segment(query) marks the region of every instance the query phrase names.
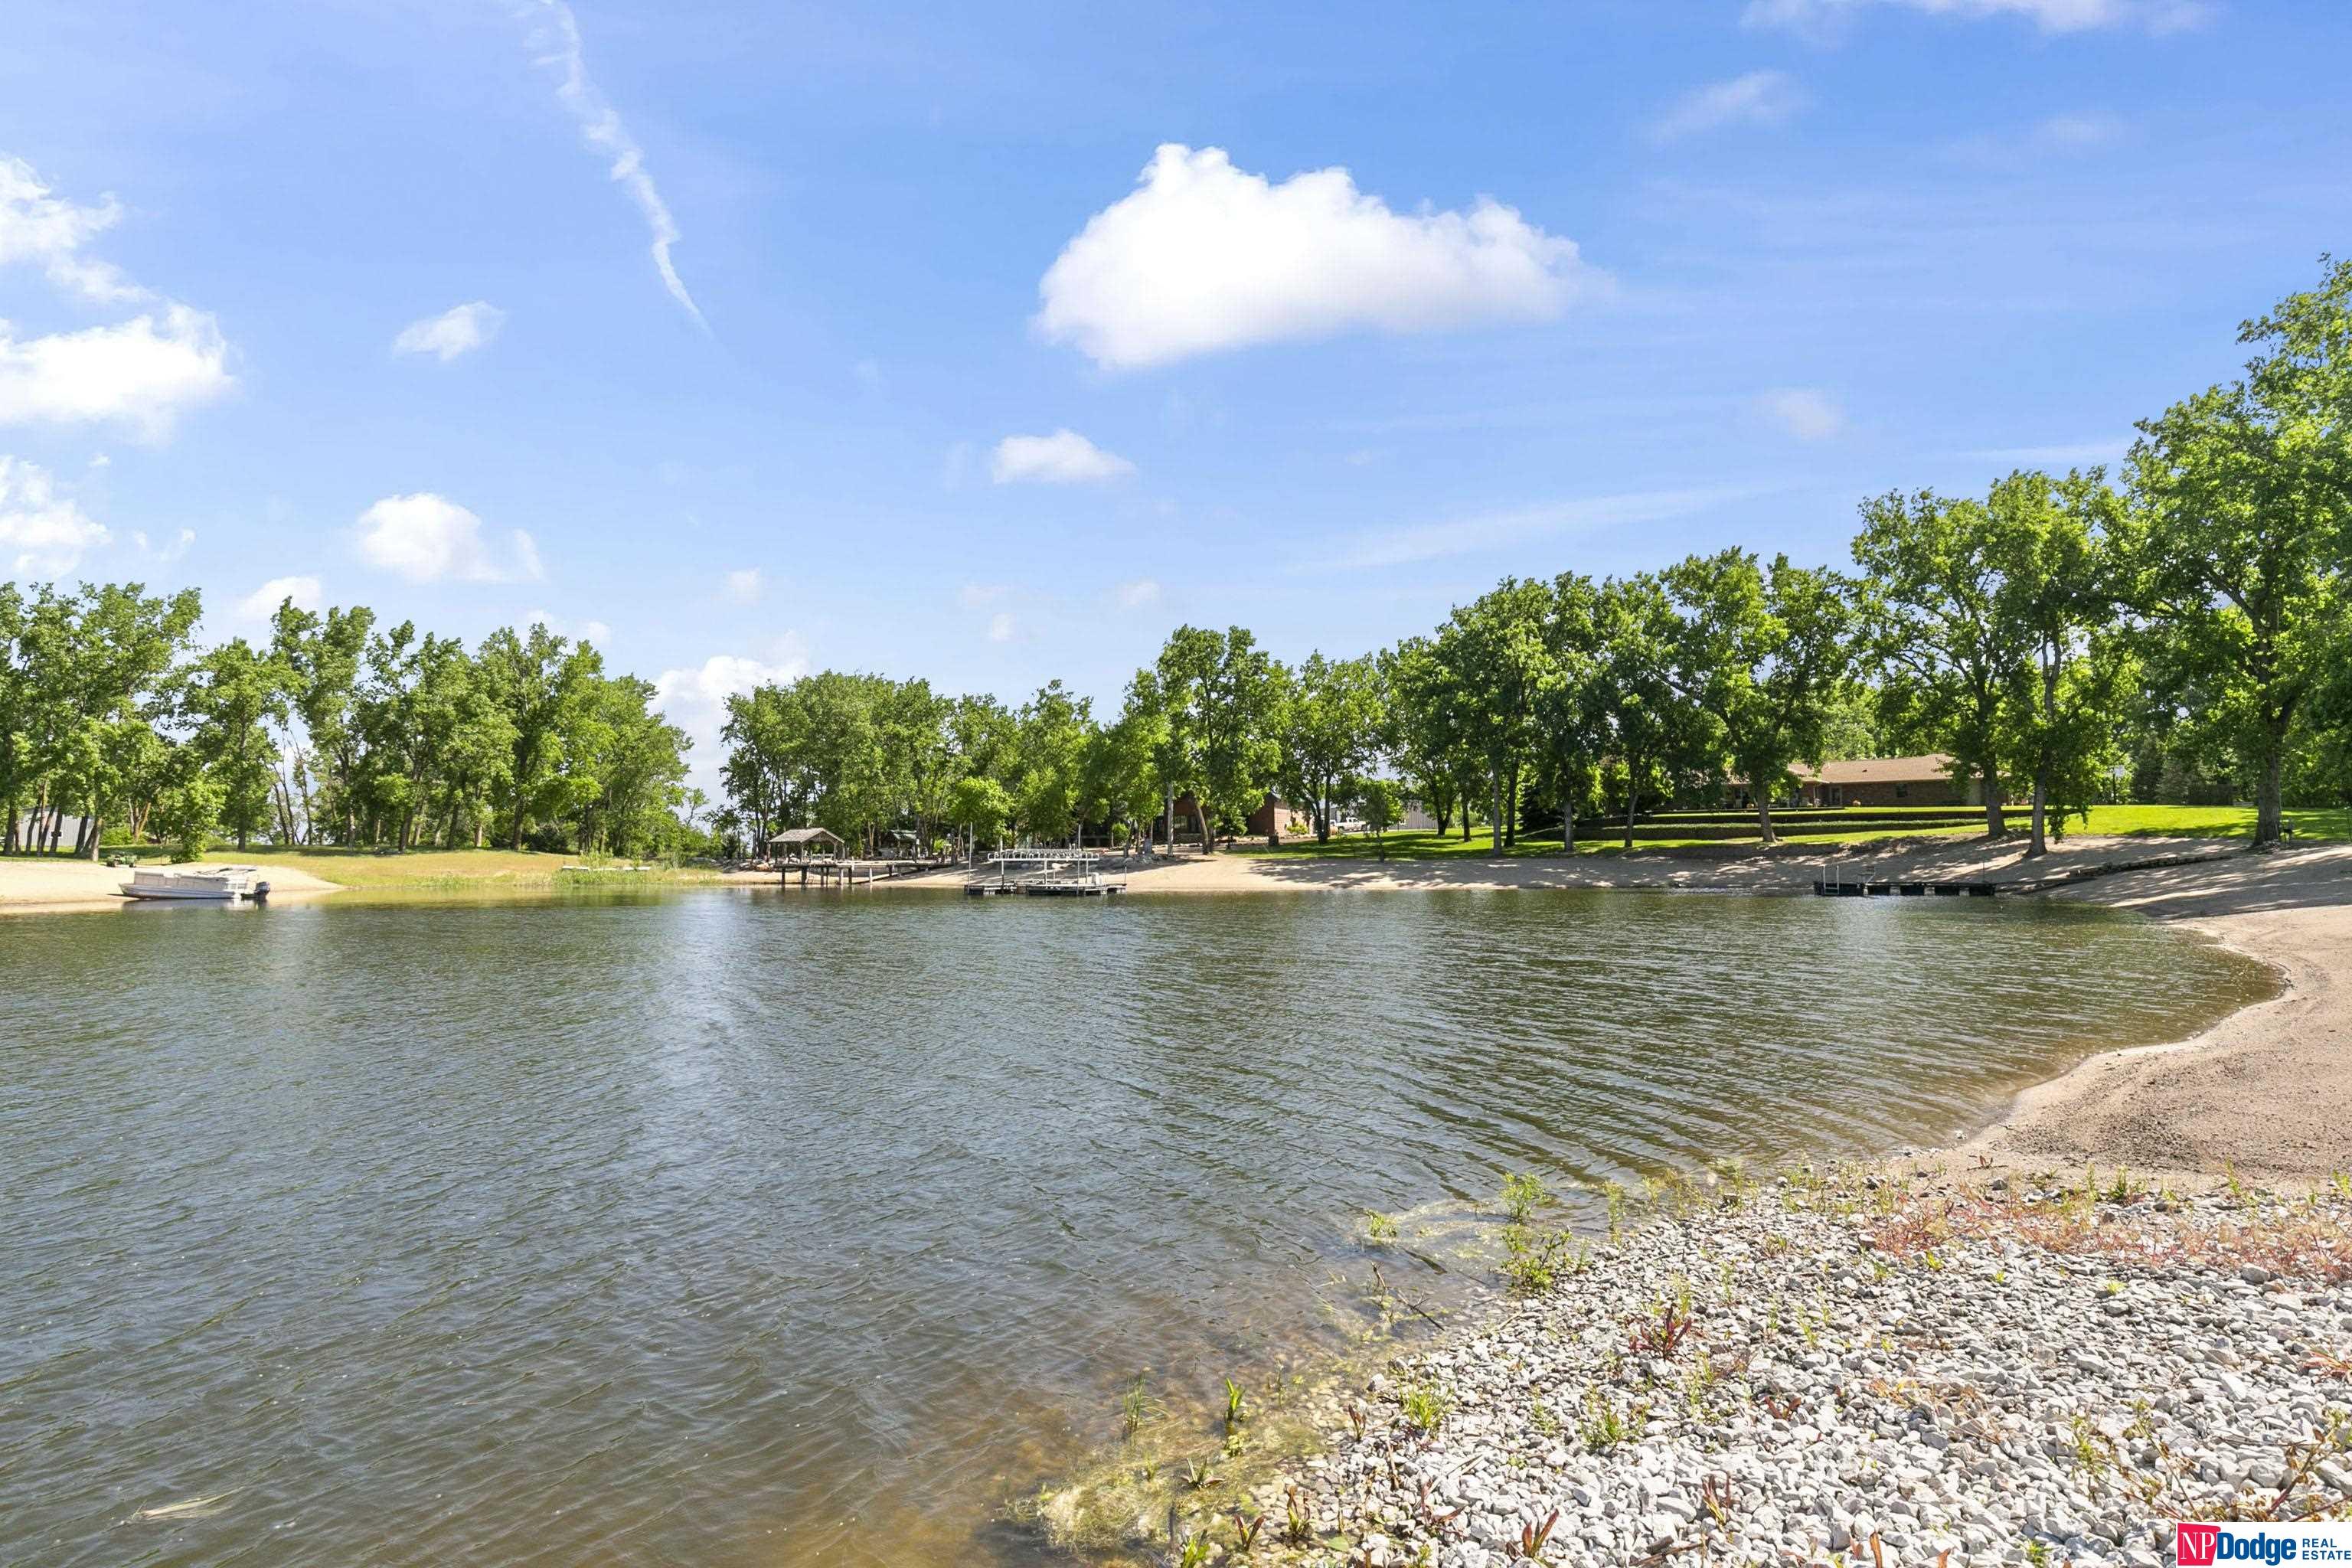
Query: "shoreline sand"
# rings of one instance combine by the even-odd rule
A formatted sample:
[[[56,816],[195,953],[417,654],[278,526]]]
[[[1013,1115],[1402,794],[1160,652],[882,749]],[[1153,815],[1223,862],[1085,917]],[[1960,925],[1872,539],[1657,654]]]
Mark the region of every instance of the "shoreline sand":
[[[71,912],[120,908],[134,902],[121,891],[132,873],[98,862],[58,858],[0,860],[0,913]],[[231,865],[256,867],[271,885],[272,897],[311,897],[341,891],[341,886],[294,868],[246,858],[214,857],[173,869],[210,870]]]

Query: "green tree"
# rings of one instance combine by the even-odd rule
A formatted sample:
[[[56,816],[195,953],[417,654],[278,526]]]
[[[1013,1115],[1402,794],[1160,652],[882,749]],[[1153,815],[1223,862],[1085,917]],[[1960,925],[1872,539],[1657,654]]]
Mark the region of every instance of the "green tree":
[[[2330,658],[2344,636],[2347,518],[2352,510],[2352,264],[2331,264],[2320,288],[2284,300],[2271,314],[2244,323],[2239,342],[2258,347],[2242,380],[2199,393],[2140,425],[2128,466],[2133,501],[2125,524],[2136,607],[2151,619],[2166,661],[2203,692],[2210,726],[2251,762],[2254,776],[2256,847],[2273,845],[2281,835],[2285,766],[2294,731],[2331,670]]]
[[[2032,781],[2029,857],[2045,854],[2053,813],[2061,827],[2067,814],[2085,815],[2115,752],[2115,722],[2131,666],[2124,643],[2115,636],[2121,584],[2112,545],[2123,505],[2095,469],[2054,482],[2042,473],[2016,473],[1993,486],[1985,506],[1990,524],[1989,552],[2001,582],[1995,602],[1998,616],[2023,647],[2022,683],[2009,695],[2006,751]]]
[[[577,648],[537,622],[521,633],[504,627],[486,637],[477,657],[486,691],[503,712],[511,734],[509,764],[499,779],[499,809],[506,815],[509,848],[520,850],[531,821],[568,816],[565,739],[579,722],[593,679],[601,674],[601,659],[585,644]]]
[[[1787,785],[1792,763],[1821,764],[1833,701],[1850,666],[1850,612],[1840,584],[1829,573],[1791,565],[1783,554],[1764,567],[1753,552],[1733,548],[1707,556],[1692,555],[1665,571],[1664,584],[1681,614],[1675,680],[1688,701],[1713,719],[1728,763],[1752,795],[1763,845],[1777,843],[1770,813],[1771,796]]]
[[[1538,703],[1548,684],[1556,678],[1545,633],[1552,607],[1549,586],[1538,581],[1509,578],[1469,605],[1456,607],[1436,635],[1433,654],[1448,673],[1467,748],[1482,759],[1493,809],[1489,817],[1491,846],[1497,853],[1515,839],[1521,769],[1533,752]]]
[[[1559,800],[1565,853],[1574,853],[1576,816],[1592,804],[1604,753],[1611,741],[1598,589],[1589,577],[1568,571],[1555,578],[1542,629],[1549,668],[1535,700],[1535,727],[1548,780]]]
[[[1185,626],[1171,635],[1153,670],[1160,710],[1169,725],[1169,743],[1177,761],[1172,782],[1192,793],[1202,807],[1204,853],[1213,853],[1219,824],[1248,816],[1276,783],[1282,760],[1278,733],[1283,682],[1279,668],[1246,629],[1235,626],[1223,634]]]
[[[188,705],[198,722],[193,746],[219,787],[218,822],[234,836],[239,853],[247,849],[250,837],[268,826],[272,816],[278,749],[269,726],[284,720],[288,707],[285,673],[267,653],[257,651],[240,637],[210,649],[197,663],[198,679],[191,686]]]
[[[1704,712],[1685,699],[1677,683],[1682,628],[1662,581],[1651,574],[1604,582],[1598,595],[1595,614],[1601,665],[1598,679],[1604,693],[1615,758],[1624,773],[1623,847],[1630,848],[1643,794],[1669,795],[1675,773],[1704,754],[1713,729]]]
[[[1864,530],[1853,542],[1853,557],[1865,573],[1859,597],[1866,630],[1866,657],[1880,668],[1880,717],[1887,731],[1953,755],[1958,772],[1980,783],[1989,835],[2002,836],[2004,705],[2026,678],[2029,658],[2025,627],[2003,611],[1996,521],[1986,504],[1922,492],[1907,498],[1893,492],[1863,504]]]
[[[1395,780],[1383,777],[1366,777],[1354,782],[1353,798],[1366,826],[1373,836],[1379,858],[1385,861],[1385,834],[1402,821],[1403,806],[1402,787]]]
[[[1286,708],[1283,732],[1283,782],[1286,793],[1310,808],[1318,842],[1328,843],[1333,808],[1341,801],[1349,778],[1367,767],[1380,752],[1388,717],[1379,672],[1371,658],[1328,660],[1318,650],[1297,668]]]

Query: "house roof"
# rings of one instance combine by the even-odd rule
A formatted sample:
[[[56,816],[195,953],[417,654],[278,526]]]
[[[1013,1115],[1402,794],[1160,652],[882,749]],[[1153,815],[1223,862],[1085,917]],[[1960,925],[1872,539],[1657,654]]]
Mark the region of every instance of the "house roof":
[[[1929,753],[1906,757],[1854,759],[1827,763],[1816,771],[1797,763],[1790,770],[1801,782],[1842,785],[1889,783],[1943,783],[1951,780],[1953,758],[1946,753]]]
[[[819,826],[790,828],[769,838],[770,844],[794,845],[807,843],[822,839],[839,845],[843,842],[838,837]]]

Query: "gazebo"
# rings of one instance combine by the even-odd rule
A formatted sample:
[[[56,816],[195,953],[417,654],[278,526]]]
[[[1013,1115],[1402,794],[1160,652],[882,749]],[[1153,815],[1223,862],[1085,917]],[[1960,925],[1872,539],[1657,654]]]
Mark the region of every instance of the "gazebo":
[[[803,860],[820,858],[819,845],[827,847],[821,852],[824,858],[837,858],[845,847],[844,840],[821,826],[805,826],[788,829],[769,838],[768,845],[772,858]]]

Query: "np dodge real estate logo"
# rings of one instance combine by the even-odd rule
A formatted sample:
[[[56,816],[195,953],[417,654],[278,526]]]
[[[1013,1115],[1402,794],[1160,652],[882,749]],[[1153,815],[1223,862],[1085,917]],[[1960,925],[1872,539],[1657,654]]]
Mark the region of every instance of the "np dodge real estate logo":
[[[2352,1526],[2176,1523],[2176,1552],[2179,1568],[2212,1568],[2230,1563],[2258,1563],[2273,1568],[2290,1563],[2352,1563]]]

